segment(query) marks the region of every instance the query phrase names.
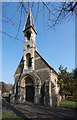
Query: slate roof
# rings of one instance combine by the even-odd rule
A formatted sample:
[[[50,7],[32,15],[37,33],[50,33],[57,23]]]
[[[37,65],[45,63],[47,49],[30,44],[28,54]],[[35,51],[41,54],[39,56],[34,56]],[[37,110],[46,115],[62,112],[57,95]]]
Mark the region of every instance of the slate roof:
[[[54,68],[50,66],[40,54],[36,51],[35,51],[41,58],[47,65],[52,71],[53,69],[53,71],[57,76],[58,74],[54,69]]]
[[[34,30],[36,32],[33,19],[30,7],[29,9],[28,16],[27,17],[26,24],[25,24],[23,32],[27,30],[28,28],[32,27]]]
[[[54,68],[50,66],[40,54],[36,51],[35,51],[41,58],[50,69],[54,71],[53,72],[57,75],[59,74],[54,70]],[[24,63],[23,58],[23,56],[18,66],[14,75],[16,74],[18,70],[23,64],[20,63]],[[21,66],[20,67],[20,65],[21,65]]]

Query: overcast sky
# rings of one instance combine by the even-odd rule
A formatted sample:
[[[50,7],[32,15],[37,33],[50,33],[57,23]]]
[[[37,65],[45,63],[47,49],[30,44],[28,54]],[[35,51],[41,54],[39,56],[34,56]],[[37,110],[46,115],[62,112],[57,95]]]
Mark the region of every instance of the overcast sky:
[[[35,27],[37,32],[36,41],[37,46],[37,50],[44,59],[58,72],[59,71],[58,69],[60,65],[63,65],[64,68],[67,67],[69,72],[71,72],[75,67],[75,16],[73,15],[70,20],[71,21],[67,22],[69,20],[63,20],[63,22],[56,26],[55,30],[53,29],[48,29],[47,26],[46,22],[47,12],[45,17],[43,21],[43,14],[41,14],[41,10],[40,8],[37,20],[35,22],[35,18],[34,21]],[[21,59],[23,55],[23,50],[24,42],[18,40],[12,39],[3,34],[2,39],[2,80],[7,83],[14,83],[14,76],[13,76]],[[18,27],[13,26],[9,23],[3,23],[2,25],[2,29],[3,31],[7,31],[8,34],[16,36]],[[3,2],[3,7],[9,17],[13,14],[14,14],[14,12],[17,8],[17,3],[10,3],[10,6],[9,4],[6,10],[5,2],[4,4]],[[24,24],[25,26],[26,17],[26,15],[24,19],[23,17],[21,22],[22,22],[18,37],[24,41],[25,39],[23,32]],[[19,13],[17,13],[13,20],[15,21],[13,22],[19,22],[20,17]],[[33,10],[32,13],[34,19],[35,17],[34,11]],[[6,20],[4,17],[3,20]],[[37,3],[36,4],[37,6]],[[35,9],[36,11],[36,8]]]

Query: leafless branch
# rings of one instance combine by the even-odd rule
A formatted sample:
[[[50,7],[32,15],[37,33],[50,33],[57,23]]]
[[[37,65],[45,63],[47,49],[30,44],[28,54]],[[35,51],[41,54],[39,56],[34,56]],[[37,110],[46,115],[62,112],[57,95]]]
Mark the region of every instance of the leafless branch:
[[[11,25],[12,25],[18,28],[17,33],[15,39],[17,39],[20,29],[21,25],[22,25],[21,18],[23,18],[23,15],[25,19],[23,20],[27,19],[25,17],[28,12],[29,7],[31,7],[32,11],[34,11],[36,13],[35,17],[35,21],[37,20],[39,12],[40,9],[38,8],[42,8],[39,6],[42,6],[43,9],[42,9],[41,13],[43,13],[42,18],[43,16],[43,22],[44,20],[43,24],[45,21],[45,24],[47,24],[49,28],[49,29],[56,26],[56,24],[60,23],[64,18],[70,18],[67,16],[72,16],[73,13],[76,6],[77,6],[77,2],[64,2],[60,3],[48,2],[44,2],[44,0],[41,0],[41,3],[37,2],[39,3],[37,5],[35,10],[35,2],[30,3],[28,2],[23,2],[23,0],[21,1],[19,0],[18,4],[16,5],[18,5],[16,11],[14,13],[11,17],[11,19],[5,11],[4,11],[7,6],[8,8],[8,4],[9,4],[8,2],[5,6],[4,4],[4,9],[0,8],[0,9],[2,12],[3,13],[2,16],[3,17],[2,22],[10,24],[9,23],[11,23]],[[18,23],[17,25],[13,19],[19,11],[20,17]],[[46,18],[45,16],[46,14]],[[11,36],[10,38],[12,38]]]
[[[32,2],[31,10],[32,10],[34,6],[34,2]]]
[[[7,15],[4,11],[0,8],[3,13],[4,13],[6,17],[12,24],[13,26],[14,24],[14,23]]]
[[[28,3],[28,10],[29,8],[29,1]]]
[[[36,11],[37,15],[36,13],[35,21],[36,21],[38,16],[39,10],[39,2],[38,2],[37,13]]]
[[[21,9],[20,20],[18,30],[16,35],[16,39],[18,35],[20,29],[21,23],[22,11],[22,6]]]
[[[23,2],[19,2],[22,6],[22,7],[25,11],[27,13],[29,12],[27,11],[25,6]]]
[[[9,4],[10,6],[10,2],[7,2],[4,6],[4,8],[8,6]]]
[[[24,41],[15,37],[14,37],[3,31],[0,31],[1,35],[2,33],[13,39],[18,40],[22,42],[24,42]]]
[[[47,8],[48,12],[52,14],[52,15],[56,17],[55,14],[53,14],[51,10],[50,11],[49,7],[45,4],[46,3],[41,0],[44,6]]]
[[[70,2],[70,4],[71,8],[70,6],[69,11],[72,11],[73,12],[75,7],[77,6],[77,2],[75,2],[74,6],[72,2],[72,5]]]
[[[17,8],[17,9],[13,15],[12,14],[11,20],[14,18],[19,9],[21,5],[20,4]]]

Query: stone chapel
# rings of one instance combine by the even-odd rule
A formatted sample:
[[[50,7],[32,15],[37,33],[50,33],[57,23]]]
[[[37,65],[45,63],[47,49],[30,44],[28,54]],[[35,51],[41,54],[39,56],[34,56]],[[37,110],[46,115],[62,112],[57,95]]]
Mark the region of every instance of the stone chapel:
[[[26,23],[23,32],[25,37],[23,53],[23,56],[20,62],[14,75],[15,82],[13,88],[13,92],[10,98],[10,102],[25,103],[25,101],[27,101],[32,102],[36,104],[41,104],[49,106],[58,106],[59,102],[59,88],[57,84],[58,79],[58,75],[56,71],[46,62],[42,56],[38,53],[36,44],[36,40],[35,38],[37,34],[36,31],[33,20],[32,13],[30,8],[27,17]]]

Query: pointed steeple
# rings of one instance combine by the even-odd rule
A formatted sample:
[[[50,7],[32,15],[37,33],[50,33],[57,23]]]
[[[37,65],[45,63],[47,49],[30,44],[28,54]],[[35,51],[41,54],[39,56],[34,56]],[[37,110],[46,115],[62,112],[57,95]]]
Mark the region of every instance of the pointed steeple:
[[[27,17],[26,24],[25,24],[23,32],[27,30],[28,28],[32,27],[36,34],[35,26],[34,28],[34,23],[31,11],[30,7],[29,10]]]

